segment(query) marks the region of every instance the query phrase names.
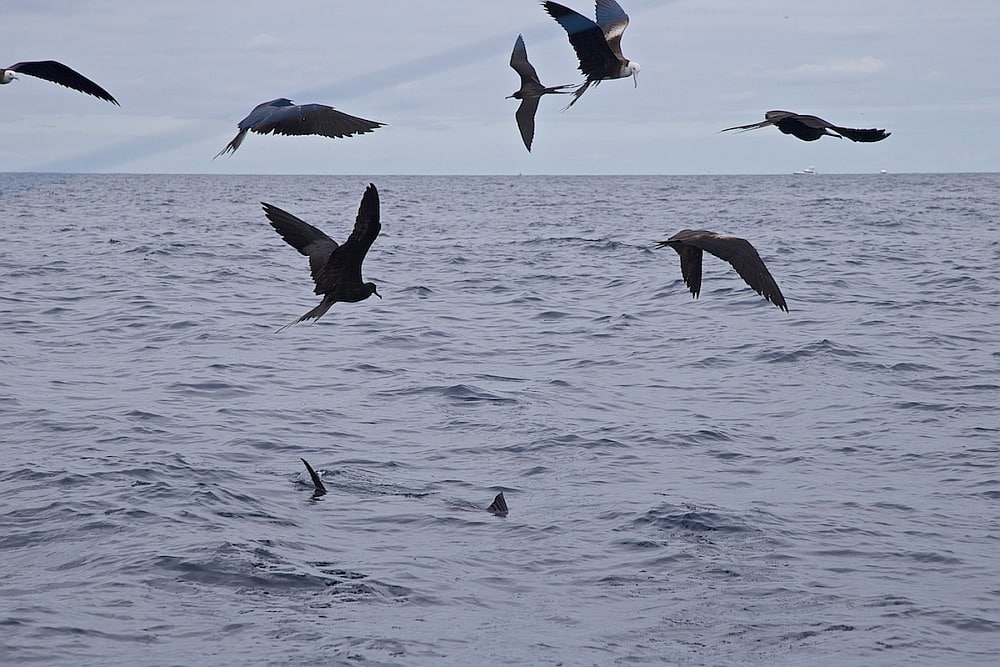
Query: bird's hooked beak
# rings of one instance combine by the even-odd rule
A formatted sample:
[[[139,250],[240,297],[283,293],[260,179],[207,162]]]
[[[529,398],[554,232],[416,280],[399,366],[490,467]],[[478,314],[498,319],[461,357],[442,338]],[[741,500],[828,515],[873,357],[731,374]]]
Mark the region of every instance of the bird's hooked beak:
[[[381,295],[377,292],[377,291],[373,290],[373,294],[379,298],[382,299]]]
[[[634,84],[634,88],[637,88],[637,80],[638,70],[634,70],[633,73]]]

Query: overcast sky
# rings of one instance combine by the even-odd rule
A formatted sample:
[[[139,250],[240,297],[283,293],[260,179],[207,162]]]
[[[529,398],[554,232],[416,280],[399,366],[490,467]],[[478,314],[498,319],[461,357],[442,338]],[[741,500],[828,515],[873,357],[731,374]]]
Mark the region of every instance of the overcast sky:
[[[564,30],[533,0],[172,0],[168,2],[32,0],[0,0],[0,67],[24,60],[58,59],[99,83],[118,99],[122,108],[26,75],[0,89],[0,171],[383,174],[682,174],[785,173],[814,165],[821,173],[1000,171],[1000,74],[1000,3],[995,0],[841,0],[835,3],[793,0],[620,0],[632,19],[621,43],[626,57],[643,65],[636,89],[631,79],[608,81],[590,89],[573,108],[563,113],[564,97],[541,99],[532,154],[524,150],[513,118],[518,101],[503,99],[520,85],[508,62],[516,36],[523,33],[530,59],[546,86],[583,80]],[[389,124],[373,133],[346,139],[250,135],[234,156],[211,159],[236,134],[236,123],[260,102],[278,97],[331,105],[345,112]],[[747,133],[717,133],[724,127],[758,121],[769,108],[811,113],[845,127],[886,128],[893,136],[877,144],[858,144],[828,137],[808,144],[769,128]],[[563,4],[593,18],[593,0],[565,0]]]

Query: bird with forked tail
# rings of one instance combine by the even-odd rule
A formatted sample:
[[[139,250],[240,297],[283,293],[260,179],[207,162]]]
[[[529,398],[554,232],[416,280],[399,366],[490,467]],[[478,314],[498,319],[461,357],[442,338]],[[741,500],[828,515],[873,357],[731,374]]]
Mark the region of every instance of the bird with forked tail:
[[[572,106],[592,84],[596,85],[605,80],[632,77],[637,87],[637,75],[641,68],[639,64],[624,57],[621,48],[622,36],[629,23],[629,17],[615,0],[596,0],[596,22],[571,9],[550,0],[542,3],[545,9],[564,29],[579,61],[579,68],[587,79],[573,91],[573,97],[566,109]]]
[[[799,114],[793,112],[777,110],[772,110],[765,113],[765,120],[757,123],[726,128],[720,132],[736,130],[741,131],[746,131],[774,125],[784,134],[790,134],[804,141],[815,141],[824,136],[831,136],[839,138],[846,138],[855,142],[874,143],[885,139],[892,134],[882,129],[864,129],[848,128],[834,125],[823,119],[816,116]]]
[[[282,328],[310,319],[319,319],[335,302],[359,302],[374,294],[380,298],[375,283],[362,281],[361,269],[364,258],[381,229],[378,192],[374,184],[369,184],[362,198],[354,228],[347,241],[340,245],[320,230],[295,216],[275,206],[262,202],[263,209],[271,225],[287,243],[309,258],[310,269],[315,285],[314,293],[324,295],[321,303],[294,322]]]
[[[572,84],[548,87],[542,85],[534,68],[528,60],[526,49],[522,36],[518,35],[510,60],[510,66],[519,74],[521,81],[520,89],[511,94],[507,99],[519,99],[521,102],[515,116],[522,139],[526,148],[530,153],[535,127],[535,116],[540,98],[546,94],[563,94],[571,92],[565,88],[571,88]]]

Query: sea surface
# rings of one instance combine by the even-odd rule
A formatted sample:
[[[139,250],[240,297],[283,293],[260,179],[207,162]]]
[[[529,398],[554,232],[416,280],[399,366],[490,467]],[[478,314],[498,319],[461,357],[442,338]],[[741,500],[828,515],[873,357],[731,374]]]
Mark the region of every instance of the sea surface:
[[[0,665],[995,665],[1000,654],[1000,174],[572,177],[261,176],[0,174]],[[379,187],[383,228],[363,267],[384,298],[335,305],[322,319],[276,331],[316,305],[306,260],[269,228],[260,201],[284,208],[344,241],[368,182]],[[722,261],[706,254],[702,295],[695,301],[681,280],[677,253],[653,245],[685,227],[743,236],[755,245],[788,299],[787,315],[758,296]],[[300,457],[317,468],[329,493],[317,499]],[[501,490],[511,511],[504,519],[485,510]]]

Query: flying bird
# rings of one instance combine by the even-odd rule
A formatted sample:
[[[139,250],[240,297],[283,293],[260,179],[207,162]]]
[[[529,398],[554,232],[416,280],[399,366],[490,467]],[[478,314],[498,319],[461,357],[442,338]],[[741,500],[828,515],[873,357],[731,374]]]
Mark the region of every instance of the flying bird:
[[[731,264],[743,280],[759,294],[783,311],[788,312],[788,308],[781,291],[754,247],[745,239],[724,235],[709,231],[684,229],[678,232],[668,239],[657,244],[658,248],[670,246],[679,254],[682,275],[694,298],[699,296],[702,277],[702,263],[703,251],[707,251]]]
[[[632,76],[637,87],[637,75],[641,68],[639,64],[628,60],[623,56],[620,43],[623,33],[629,22],[628,16],[615,0],[596,0],[596,22],[560,4],[548,0],[542,3],[546,10],[566,31],[579,60],[579,68],[587,80],[573,92],[573,98],[566,108],[572,106],[591,84],[598,84],[601,80],[624,78]]]
[[[359,302],[374,294],[381,298],[372,282],[362,282],[361,267],[365,256],[381,229],[378,192],[374,184],[370,184],[364,193],[352,233],[343,245],[339,245],[322,231],[280,208],[262,202],[263,210],[271,225],[287,243],[309,258],[310,269],[315,285],[314,293],[324,295],[320,304],[291,324],[310,319],[318,319],[336,302]]]
[[[858,129],[836,126],[821,118],[811,115],[803,115],[787,111],[774,110],[766,112],[764,121],[752,124],[726,128],[720,131],[740,130],[746,131],[774,125],[784,134],[790,134],[804,141],[814,141],[819,139],[823,136],[832,136],[840,138],[846,138],[856,142],[877,142],[887,138],[891,133],[881,129]]]
[[[238,123],[239,132],[215,157],[234,152],[240,147],[249,130],[262,135],[271,133],[289,136],[294,135],[318,135],[335,138],[364,134],[384,125],[383,123],[368,120],[346,114],[326,105],[318,104],[297,105],[287,98],[279,98],[260,104],[253,109],[250,114]]]
[[[534,132],[535,116],[541,95],[547,94],[571,92],[563,89],[572,87],[572,85],[563,85],[551,87],[546,87],[541,84],[535,69],[528,60],[523,38],[520,34],[515,42],[510,61],[510,66],[519,74],[521,81],[521,88],[507,97],[522,100],[515,115],[523,142],[530,153]]]
[[[31,61],[20,62],[5,68],[0,68],[0,85],[9,83],[18,78],[16,74],[24,74],[39,78],[91,95],[120,106],[113,96],[100,86],[86,77],[67,66],[59,62],[51,60]]]

